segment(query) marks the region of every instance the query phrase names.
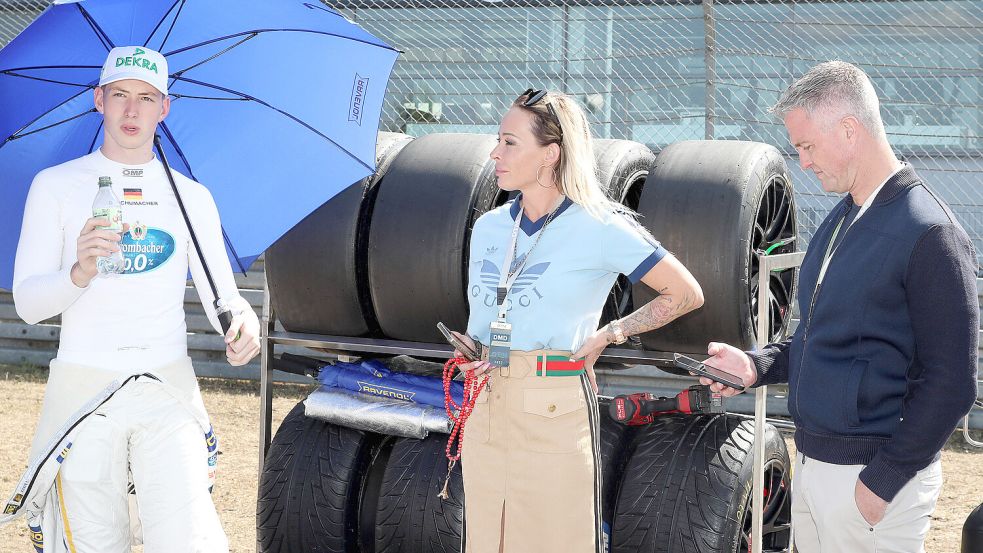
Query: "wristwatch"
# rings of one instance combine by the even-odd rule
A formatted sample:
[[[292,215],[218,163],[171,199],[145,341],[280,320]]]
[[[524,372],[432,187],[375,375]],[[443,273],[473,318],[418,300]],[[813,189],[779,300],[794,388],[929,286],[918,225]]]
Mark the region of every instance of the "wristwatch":
[[[624,332],[623,327],[622,329],[621,321],[616,319],[608,323],[608,327],[614,336],[613,344],[618,345],[625,343],[628,339]]]

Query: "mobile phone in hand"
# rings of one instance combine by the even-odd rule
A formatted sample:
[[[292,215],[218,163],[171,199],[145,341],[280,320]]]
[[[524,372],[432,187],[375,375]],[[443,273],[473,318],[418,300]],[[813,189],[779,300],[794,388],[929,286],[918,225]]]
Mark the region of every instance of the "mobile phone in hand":
[[[677,367],[707,378],[740,391],[745,391],[745,386],[742,380],[737,376],[716,367],[711,366],[681,354],[674,354],[674,365]]]
[[[443,322],[437,322],[437,329],[441,332],[449,344],[453,346],[456,350],[460,352],[465,359],[472,362],[479,360],[476,351],[454,335]]]

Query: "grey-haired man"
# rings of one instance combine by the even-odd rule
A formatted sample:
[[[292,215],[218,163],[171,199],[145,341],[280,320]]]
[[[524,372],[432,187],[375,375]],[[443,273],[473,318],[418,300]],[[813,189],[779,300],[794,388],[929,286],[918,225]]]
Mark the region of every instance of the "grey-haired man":
[[[898,160],[888,142],[880,115],[877,96],[868,76],[855,65],[837,61],[816,65],[787,89],[772,110],[784,122],[803,168],[814,172],[825,191],[844,195],[815,232],[801,269],[798,294],[801,322],[791,339],[747,354],[726,344],[710,343],[708,362],[738,375],[749,385],[789,382],[789,410],[796,424],[795,438],[798,454],[793,480],[792,520],[796,550],[804,553],[921,552],[942,482],[939,452],[961,417],[971,408],[976,394],[977,352],[979,306],[976,285],[977,259],[970,240],[945,203],[927,188],[912,166]],[[737,391],[714,383],[711,388],[732,396]]]

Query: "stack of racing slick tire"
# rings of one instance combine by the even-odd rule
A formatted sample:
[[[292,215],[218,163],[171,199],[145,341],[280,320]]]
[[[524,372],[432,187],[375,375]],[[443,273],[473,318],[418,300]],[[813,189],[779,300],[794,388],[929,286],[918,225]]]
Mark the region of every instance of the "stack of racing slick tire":
[[[397,340],[442,343],[434,324],[440,320],[452,328],[463,328],[467,323],[468,298],[479,286],[467,283],[468,245],[472,226],[480,215],[506,202],[509,196],[495,185],[494,164],[487,155],[496,143],[494,135],[434,134],[415,139],[395,133],[381,133],[377,150],[378,172],[343,191],[296,226],[267,251],[266,265],[272,303],[280,321],[288,331],[340,336],[372,336]],[[704,353],[708,338],[749,348],[754,346],[757,314],[758,255],[795,252],[797,227],[793,191],[781,153],[771,145],[737,141],[693,141],[671,144],[656,156],[643,144],[622,140],[598,140],[595,149],[599,177],[610,196],[638,212],[640,222],[697,277],[707,298],[703,307],[660,330],[642,335],[640,346],[649,351]],[[788,330],[797,271],[791,269],[769,274],[770,339],[780,339]],[[622,277],[614,287],[600,323],[623,316],[653,298],[655,293],[641,283],[633,287]]]
[[[285,330],[335,336],[361,336],[442,344],[436,321],[463,330],[474,286],[467,285],[469,236],[476,218],[510,199],[495,183],[493,162],[488,157],[496,138],[488,135],[434,134],[419,138],[383,133],[377,149],[379,171],[326,203],[267,252],[266,266],[273,306]],[[697,141],[672,144],[655,156],[645,145],[623,140],[596,140],[597,175],[610,197],[637,211],[640,222],[699,279],[706,298],[703,308],[637,340],[635,346],[651,351],[702,353],[710,339],[750,348],[755,342],[758,255],[795,252],[797,226],[793,193],[782,154],[769,145],[733,141]],[[450,500],[437,499],[446,472],[445,435],[432,434],[423,440],[361,432],[306,417],[298,404],[278,430],[263,468],[257,514],[258,542],[262,552],[325,551],[379,552],[460,551],[463,495],[458,465],[450,481]],[[603,516],[610,552],[729,552],[749,550],[752,425],[737,415],[666,415],[646,426],[626,427],[611,420],[602,404]],[[790,550],[789,455],[775,428],[766,431],[765,552]],[[780,339],[788,330],[797,271],[789,270],[769,274],[770,339]],[[612,290],[601,323],[625,315],[654,297],[654,291],[621,278]]]

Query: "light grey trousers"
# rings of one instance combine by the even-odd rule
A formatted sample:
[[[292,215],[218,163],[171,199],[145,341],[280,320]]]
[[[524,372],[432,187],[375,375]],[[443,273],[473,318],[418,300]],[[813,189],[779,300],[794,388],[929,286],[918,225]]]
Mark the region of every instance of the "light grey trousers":
[[[925,553],[924,542],[942,485],[941,461],[937,461],[920,471],[905,485],[888,505],[884,518],[872,527],[863,517],[855,502],[855,486],[860,472],[865,465],[838,465],[822,462],[798,452],[793,475],[792,500],[792,519],[795,550],[800,553]]]

